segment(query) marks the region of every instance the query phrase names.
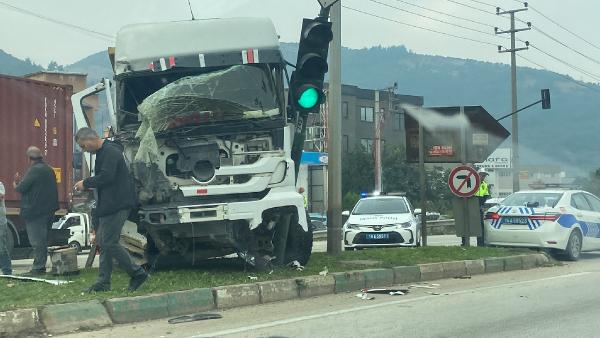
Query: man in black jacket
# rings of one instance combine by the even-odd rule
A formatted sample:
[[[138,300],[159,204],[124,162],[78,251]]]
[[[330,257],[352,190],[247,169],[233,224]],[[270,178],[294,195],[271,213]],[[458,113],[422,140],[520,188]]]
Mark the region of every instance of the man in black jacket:
[[[110,290],[113,259],[117,259],[118,264],[130,275],[129,291],[135,291],[144,283],[148,276],[144,269],[133,263],[128,253],[119,243],[120,235],[125,222],[136,203],[133,181],[123,155],[121,146],[111,141],[100,139],[97,133],[92,128],[81,128],[75,136],[75,142],[85,151],[96,155],[95,166],[95,175],[75,184],[75,190],[80,191],[87,189],[95,189],[97,193],[97,205],[94,216],[99,221],[92,225],[100,251],[99,274],[97,282],[89,288],[88,292],[106,291]]]
[[[15,173],[15,179],[13,185],[17,192],[22,195],[20,217],[25,220],[28,237],[30,243],[33,249],[34,259],[32,267],[28,275],[40,275],[46,272],[48,236],[48,229],[50,228],[55,212],[59,209],[58,200],[58,193],[55,173],[51,167],[44,162],[41,150],[36,147],[32,146],[27,149],[26,155],[28,156],[31,165],[22,180],[19,173]]]

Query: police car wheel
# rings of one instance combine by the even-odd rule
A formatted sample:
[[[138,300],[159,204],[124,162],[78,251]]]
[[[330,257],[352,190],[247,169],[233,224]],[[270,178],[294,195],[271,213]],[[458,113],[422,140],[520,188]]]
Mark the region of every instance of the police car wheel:
[[[565,258],[570,261],[575,261],[579,258],[581,250],[582,244],[582,240],[580,232],[578,230],[574,230],[571,234],[566,248],[564,252]]]

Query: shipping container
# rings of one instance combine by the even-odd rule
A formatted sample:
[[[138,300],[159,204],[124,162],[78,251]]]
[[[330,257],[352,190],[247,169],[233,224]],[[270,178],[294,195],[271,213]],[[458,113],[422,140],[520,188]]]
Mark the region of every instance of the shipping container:
[[[71,103],[72,87],[34,80],[8,76],[0,75],[0,181],[4,184],[6,191],[5,199],[9,220],[12,224],[17,246],[24,243],[24,228],[22,223],[18,218],[20,196],[13,187],[14,174],[18,172],[22,175],[28,170],[29,162],[25,154],[26,150],[29,146],[38,146],[44,154],[45,161],[54,169],[58,186],[60,209],[59,214],[67,213],[73,184],[72,180],[73,168],[73,113]]]

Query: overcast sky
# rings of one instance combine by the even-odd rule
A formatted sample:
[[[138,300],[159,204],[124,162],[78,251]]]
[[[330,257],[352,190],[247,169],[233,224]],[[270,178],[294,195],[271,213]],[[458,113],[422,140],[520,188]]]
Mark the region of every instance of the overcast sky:
[[[3,3],[19,7],[43,16],[114,36],[121,26],[132,23],[183,20],[191,19],[187,0],[112,0],[92,1],[70,0],[0,0],[0,48],[19,58],[29,57],[35,62],[46,66],[51,59],[61,64],[69,64],[112,45],[109,40],[7,8]],[[518,33],[521,39],[530,41],[539,48],[600,78],[600,39],[598,17],[600,1],[594,0],[545,0],[531,0],[530,4],[542,13],[597,46],[593,46],[571,35],[532,10],[516,15],[585,56],[572,51],[536,31]],[[451,26],[384,6],[382,3],[493,34],[493,28],[482,25],[482,23],[509,29],[509,20],[494,15],[494,7],[482,3],[497,5],[507,9],[522,7],[517,0],[342,0],[346,6],[402,22],[509,47],[509,41],[498,37]],[[346,9],[342,9],[342,42],[345,47],[358,48],[377,46],[404,45],[414,52],[474,59],[495,62],[510,63],[509,54],[499,54],[496,47],[437,34],[372,17]],[[267,16],[273,20],[283,42],[297,41],[302,17],[313,17],[319,12],[318,0],[190,0],[197,18],[253,16]],[[536,50],[519,52],[524,56],[552,70],[591,82],[600,81],[570,68]],[[429,9],[476,21],[477,23],[446,16],[406,4],[417,4]],[[519,65],[531,65],[527,61],[519,59]],[[458,3],[481,9],[469,8]]]

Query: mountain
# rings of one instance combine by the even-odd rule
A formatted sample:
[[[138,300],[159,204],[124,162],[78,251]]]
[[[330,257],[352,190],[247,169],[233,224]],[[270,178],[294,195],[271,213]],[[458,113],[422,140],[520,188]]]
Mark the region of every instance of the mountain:
[[[441,56],[417,54],[403,46],[357,49],[342,48],[342,83],[356,85],[365,88],[383,88],[398,82],[397,93],[424,96],[426,106],[481,105],[496,118],[509,113],[511,104],[510,91],[510,66],[503,64]],[[552,100],[552,110],[544,110],[538,105],[519,113],[519,136],[521,147],[521,159],[524,164],[558,164],[574,174],[580,174],[600,166],[597,148],[600,142],[600,87],[596,84],[586,84],[553,72],[525,67],[518,67],[518,98],[519,108],[539,100],[541,88],[550,88]],[[112,78],[112,70],[107,54],[104,50],[91,55],[71,65],[65,66],[66,71],[89,73],[88,83],[94,83],[103,77]],[[297,43],[283,43],[281,47],[286,60],[296,63]],[[5,54],[0,54],[0,73],[5,73],[8,68],[2,59]],[[510,130],[510,119],[504,119],[503,124]],[[29,62],[34,71],[42,68]],[[32,72],[20,70],[21,74]],[[21,61],[19,69],[24,68]]]
[[[0,74],[10,75],[17,76],[21,76],[39,71],[43,69],[42,67],[36,64],[32,63],[30,59],[22,60],[17,58],[7,53],[0,49]]]

